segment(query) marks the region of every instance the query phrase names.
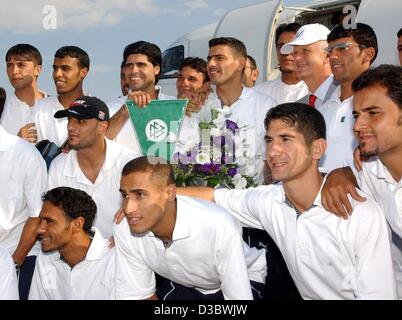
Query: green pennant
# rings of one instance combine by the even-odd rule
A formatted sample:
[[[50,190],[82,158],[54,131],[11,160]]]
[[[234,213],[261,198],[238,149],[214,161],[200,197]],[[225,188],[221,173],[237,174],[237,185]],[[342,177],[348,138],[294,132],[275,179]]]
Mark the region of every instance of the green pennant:
[[[171,161],[174,151],[175,144],[178,139],[188,101],[188,99],[178,99],[176,100],[152,100],[151,103],[144,108],[140,108],[131,100],[126,101],[132,123],[135,129],[137,141],[139,142],[143,155],[153,156],[165,158],[166,160]]]

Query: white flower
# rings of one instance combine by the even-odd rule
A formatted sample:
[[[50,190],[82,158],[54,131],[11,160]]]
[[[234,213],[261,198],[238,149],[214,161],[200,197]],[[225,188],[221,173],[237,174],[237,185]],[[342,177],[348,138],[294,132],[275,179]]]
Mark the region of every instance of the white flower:
[[[208,153],[204,152],[199,153],[196,157],[196,162],[199,164],[204,164],[209,162],[210,161],[210,157]]]
[[[242,175],[238,173],[237,173],[233,176],[232,180],[234,183],[241,179],[242,177]]]
[[[182,144],[184,144],[184,148],[185,152],[188,152],[194,149],[194,148],[198,143],[198,141],[190,139],[188,139]]]
[[[247,184],[247,182],[246,178],[242,177],[238,172],[233,178],[232,181],[235,186],[236,189],[242,189],[246,188]]]
[[[166,136],[166,141],[169,143],[176,143],[177,141],[177,137],[175,133],[171,131],[169,131],[167,138]]]
[[[223,114],[219,114],[217,118],[212,121],[214,125],[218,128],[224,128],[225,126],[225,124],[226,120],[224,115]]]
[[[227,106],[223,106],[222,108],[217,108],[216,110],[222,115],[227,115],[231,114],[231,108]]]
[[[212,151],[212,160],[216,163],[220,163],[221,158],[222,154],[221,149],[215,146],[213,146]]]

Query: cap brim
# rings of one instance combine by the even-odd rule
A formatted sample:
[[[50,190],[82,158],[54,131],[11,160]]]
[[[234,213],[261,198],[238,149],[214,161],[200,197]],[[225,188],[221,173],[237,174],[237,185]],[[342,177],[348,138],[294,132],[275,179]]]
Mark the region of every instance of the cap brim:
[[[287,55],[293,52],[294,48],[293,44],[289,43],[285,44],[284,44],[280,50],[280,53],[284,55]]]
[[[77,119],[81,120],[85,120],[94,118],[98,118],[96,116],[89,114],[81,114],[73,110],[68,109],[66,110],[61,110],[57,111],[54,115],[54,118],[63,118],[68,117]]]
[[[61,118],[68,117],[67,113],[66,111],[68,110],[61,110],[57,111],[54,115],[54,118]]]
[[[290,42],[283,45],[280,51],[282,55],[283,54],[289,54],[293,52],[295,44],[296,45],[309,45],[319,41],[326,41],[326,37],[325,39],[314,39],[316,40],[301,39],[293,41]]]

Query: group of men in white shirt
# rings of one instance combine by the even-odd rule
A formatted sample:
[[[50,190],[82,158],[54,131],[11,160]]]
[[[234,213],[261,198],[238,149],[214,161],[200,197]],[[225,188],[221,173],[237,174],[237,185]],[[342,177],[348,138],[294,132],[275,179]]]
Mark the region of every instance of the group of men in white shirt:
[[[281,80],[257,86],[257,90],[246,88],[242,83],[248,52],[241,41],[227,37],[210,40],[206,68],[201,85],[186,92],[178,79],[178,97],[190,98],[190,106],[185,121],[196,126],[199,112],[209,113],[208,104],[231,110],[230,120],[252,132],[255,138],[251,161],[245,168],[244,174],[254,175],[256,184],[263,184],[264,164],[267,160],[273,179],[283,181],[281,185],[235,193],[228,199],[224,191],[215,191],[215,201],[227,209],[246,226],[267,230],[281,251],[301,296],[308,299],[331,298],[395,298],[392,266],[387,264],[391,256],[383,213],[385,205],[373,194],[381,209],[370,201],[364,204],[353,203],[355,219],[340,225],[336,217],[326,211],[326,216],[337,228],[314,220],[314,212],[307,220],[306,234],[287,239],[281,231],[293,227],[291,220],[276,221],[282,216],[304,217],[321,205],[319,194],[323,180],[315,169],[319,162],[330,169],[349,164],[357,142],[352,135],[352,82],[370,67],[378,51],[374,32],[368,25],[358,23],[356,29],[346,30],[340,25],[331,31],[319,24],[302,26],[290,25],[278,31],[276,40],[278,59],[282,73]],[[161,211],[149,204],[145,208],[154,208],[160,215],[174,212],[174,222],[185,220],[161,233],[151,225],[141,230],[148,235],[139,237],[137,228],[147,221],[143,215],[136,216],[131,208],[138,206],[138,199],[156,193],[154,178],[131,176],[161,171],[160,165],[146,165],[148,158],[130,161],[140,155],[140,149],[134,138],[134,129],[129,119],[125,99],[133,99],[141,108],[154,99],[170,99],[156,86],[161,66],[160,48],[153,44],[141,41],[126,46],[123,56],[122,92],[128,95],[106,106],[100,99],[83,95],[82,83],[89,70],[89,57],[81,48],[69,46],[60,48],[55,55],[53,76],[58,96],[45,98],[36,86],[41,67],[41,57],[35,48],[17,44],[6,56],[8,76],[16,90],[7,102],[1,121],[12,127],[13,133],[30,142],[47,139],[61,146],[68,138],[69,152],[55,158],[47,177],[43,160],[33,147],[0,128],[0,156],[5,159],[15,151],[30,158],[26,163],[12,161],[2,168],[8,180],[3,195],[11,197],[0,204],[14,206],[9,216],[2,216],[0,240],[12,255],[15,263],[21,266],[20,277],[34,246],[36,233],[43,233],[44,214],[61,206],[44,198],[43,208],[40,195],[46,190],[50,192],[66,187],[82,190],[91,196],[97,207],[97,215],[94,222],[95,234],[87,239],[105,249],[107,245],[113,246],[113,216],[120,207],[123,194],[123,211],[128,219],[117,227],[117,256],[116,293],[113,298],[152,298],[156,294],[155,273],[164,278],[159,297],[168,298],[169,285],[177,289],[176,295],[171,292],[171,298],[185,297],[210,298],[209,294],[217,294],[224,298],[249,299],[254,292],[249,280],[262,283],[265,277],[261,261],[260,254],[238,245],[234,257],[222,257],[222,264],[236,256],[236,270],[228,274],[229,280],[222,277],[219,265],[206,266],[211,282],[196,280],[205,266],[197,269],[198,258],[194,256],[195,265],[186,265],[177,255],[191,253],[187,243],[175,253],[173,245],[181,242],[180,232],[191,234],[190,222],[183,218],[184,208],[200,206],[200,213],[191,219],[213,212],[205,228],[220,215],[226,216],[227,212],[219,213],[222,209],[187,198],[175,197],[175,192],[165,191],[172,197]],[[306,170],[306,181],[317,182],[300,205],[288,176],[281,176],[281,170],[294,160],[286,158],[273,141],[306,139],[305,149],[311,151],[317,141],[325,140],[325,136],[317,134],[310,142],[302,126],[303,117],[289,124],[286,116],[275,116],[275,112],[298,114],[297,107],[320,123],[318,115],[305,110],[302,103],[273,108],[279,102],[269,96],[269,89],[276,94],[281,90],[286,93],[277,98],[281,102],[303,101],[320,110],[327,123],[327,138],[330,150],[317,143],[318,153],[307,154],[313,157],[309,168],[297,162],[294,168]],[[337,266],[331,279],[320,282],[321,276],[315,263],[328,255],[325,247],[337,240],[336,248],[344,246],[338,260],[328,262]],[[143,241],[149,241],[158,257],[172,247],[172,257],[164,262],[146,256],[134,258],[136,250],[142,251]],[[362,255],[367,263],[368,271],[355,261],[342,258],[345,252],[357,254],[372,249],[373,255]],[[351,236],[359,232],[368,239],[365,230],[371,229],[378,242],[366,240],[351,248],[344,244],[362,241]],[[312,246],[326,229],[344,236],[326,240],[321,248]],[[360,225],[361,207],[372,213],[372,220],[365,221],[362,230],[355,229],[354,223]],[[271,197],[281,205],[268,215],[266,201],[257,195],[260,190],[267,200]],[[123,189],[123,182],[135,185],[144,180],[152,192],[142,192],[140,187]],[[233,234],[232,243],[240,240],[237,224],[224,218]],[[398,235],[397,217],[385,215],[393,231]],[[72,290],[58,298],[89,298]],[[383,274],[382,280],[367,281],[369,271]],[[61,249],[55,259],[70,265]],[[258,276],[254,278],[249,274],[258,259]],[[190,65],[183,64],[179,79],[186,71],[195,71]],[[132,271],[140,265],[144,268],[140,276]],[[25,119],[12,121],[14,112]],[[400,181],[397,174],[390,176],[397,185]],[[373,294],[364,292],[366,286],[373,288]],[[310,266],[314,271],[303,271],[303,265]],[[13,166],[21,170],[20,176],[14,177],[16,170]],[[220,248],[214,248],[209,254],[216,255]],[[298,248],[296,256],[291,255],[294,246]],[[341,277],[347,278],[349,282],[340,284]],[[173,188],[169,179],[164,188]],[[344,137],[352,141],[346,148]],[[42,248],[48,239],[42,235]],[[339,139],[342,149],[332,141]],[[356,269],[362,274],[352,278]],[[235,295],[236,287],[245,289]],[[197,227],[203,230],[201,219]],[[341,265],[350,267],[346,272]],[[214,85],[211,91],[208,80]],[[38,217],[41,206],[40,226]],[[136,197],[133,206],[131,196]]]

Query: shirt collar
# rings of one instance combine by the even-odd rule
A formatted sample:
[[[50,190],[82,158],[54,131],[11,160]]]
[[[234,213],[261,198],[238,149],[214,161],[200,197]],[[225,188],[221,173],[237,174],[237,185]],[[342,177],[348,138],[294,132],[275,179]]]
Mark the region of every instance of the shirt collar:
[[[189,208],[183,204],[183,196],[177,196],[177,208],[176,219],[174,229],[173,231],[172,242],[183,239],[188,238],[190,235],[190,231],[189,227],[191,223],[191,219],[190,221],[191,216],[186,211],[185,213],[185,208]],[[146,236],[149,237],[156,237],[156,236],[152,231],[148,232]]]
[[[377,156],[376,159],[376,165],[373,165],[371,169],[370,168],[370,172],[374,175],[379,179],[382,179],[392,184],[396,185],[400,184],[399,183],[395,181],[395,180],[390,173],[386,167]]]
[[[300,214],[299,210],[294,207],[290,202],[286,196],[283,186],[283,185],[282,181],[277,184],[278,188],[276,189],[276,193],[274,196],[275,201],[282,205],[286,204],[290,207],[295,210],[297,214]],[[321,201],[321,191],[324,184],[326,180],[326,176],[325,176],[319,190],[313,203],[310,208],[305,211],[305,212],[315,207],[319,207],[323,208]]]
[[[254,89],[252,88],[248,88],[244,86],[242,86],[242,91],[238,99],[234,102],[232,104],[230,107],[232,107],[240,100],[248,100],[254,91]],[[209,96],[217,101],[219,101],[219,105],[222,107],[223,107],[222,103],[219,97],[216,92],[214,92],[209,95]]]
[[[97,228],[93,227],[92,226],[91,230],[94,234],[91,242],[86,255],[84,259],[80,262],[85,261],[94,261],[102,259],[102,258],[108,250],[112,250],[108,248],[109,242],[107,239],[103,238],[101,234]],[[56,260],[58,260],[65,261],[63,257],[59,254],[56,255]]]
[[[190,218],[190,216],[187,211],[186,213],[184,209],[189,207],[183,205],[183,196],[177,196],[177,210],[176,221],[173,234],[173,241],[181,239],[187,238],[190,236],[190,232],[189,227],[191,223]]]
[[[80,170],[79,163],[77,157],[77,150],[71,150],[67,155],[66,165],[64,172],[65,175],[71,177],[76,177],[80,176]],[[116,149],[117,145],[110,141],[109,139],[105,138],[106,144],[106,155],[105,160],[102,166],[102,170],[106,171],[113,167],[116,162],[116,158],[115,156],[118,151]]]

